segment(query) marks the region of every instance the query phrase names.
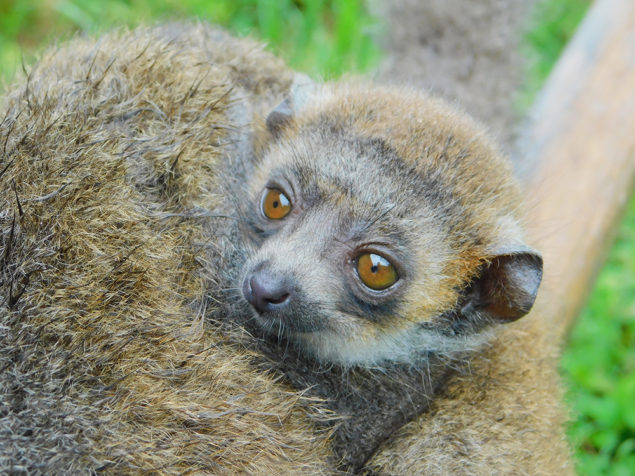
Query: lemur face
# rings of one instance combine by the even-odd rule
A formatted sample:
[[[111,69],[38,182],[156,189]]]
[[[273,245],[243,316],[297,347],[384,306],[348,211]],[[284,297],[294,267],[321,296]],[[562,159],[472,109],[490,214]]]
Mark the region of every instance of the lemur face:
[[[492,207],[492,197],[460,197],[460,187],[451,182],[454,176],[438,169],[438,155],[412,162],[399,154],[400,143],[392,144],[390,134],[370,134],[355,124],[357,118],[332,107],[315,111],[298,126],[279,134],[284,117],[275,117],[276,141],[258,166],[248,186],[250,197],[247,213],[251,226],[246,232],[253,249],[238,284],[259,325],[268,332],[295,343],[302,350],[320,360],[348,365],[376,365],[383,361],[407,361],[420,352],[464,350],[482,340],[482,331],[493,320],[519,318],[515,303],[491,317],[492,302],[499,300],[499,287],[490,281],[495,278],[509,288],[508,263],[516,258],[496,262],[497,273],[483,272],[491,267],[486,253],[488,237],[470,224],[471,214],[481,207]],[[522,252],[518,267],[538,270],[538,259]],[[534,296],[540,278],[536,273],[521,292]],[[439,166],[460,165],[461,161],[454,158]],[[468,203],[464,198],[485,201],[485,205]],[[376,109],[366,115],[377,116]]]
[[[264,325],[279,326],[293,332],[342,331],[341,326],[350,327],[351,321],[373,322],[380,323],[397,312],[400,297],[417,274],[414,254],[407,236],[416,234],[416,223],[406,217],[409,206],[398,198],[402,195],[393,184],[395,177],[389,177],[379,161],[375,143],[361,144],[341,139],[335,148],[331,137],[328,144],[320,144],[316,137],[306,137],[301,151],[297,140],[293,149],[279,147],[261,164],[254,183],[252,204],[255,241],[259,248],[250,261],[251,268],[243,284],[244,295],[254,308]]]

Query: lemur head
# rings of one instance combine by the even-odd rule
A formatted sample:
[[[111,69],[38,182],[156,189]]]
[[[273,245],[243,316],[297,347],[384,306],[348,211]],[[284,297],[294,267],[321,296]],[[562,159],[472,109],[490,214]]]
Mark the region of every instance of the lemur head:
[[[542,272],[542,258],[523,244],[518,217],[518,193],[508,164],[471,120],[439,101],[417,93],[349,84],[316,86],[307,81],[296,81],[288,98],[269,114],[266,124],[273,141],[248,183],[251,250],[239,283],[257,322],[267,331],[288,340],[320,361],[349,365],[376,366],[386,361],[409,362],[421,353],[465,351],[481,343],[494,323],[513,321],[526,314],[534,302]]]

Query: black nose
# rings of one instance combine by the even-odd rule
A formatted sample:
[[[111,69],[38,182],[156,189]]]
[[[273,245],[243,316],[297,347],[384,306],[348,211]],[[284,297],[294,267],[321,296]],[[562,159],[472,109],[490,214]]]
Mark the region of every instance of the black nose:
[[[243,283],[243,295],[252,306],[260,313],[283,309],[288,306],[292,298],[293,290],[289,279],[267,270],[259,270],[247,276]]]

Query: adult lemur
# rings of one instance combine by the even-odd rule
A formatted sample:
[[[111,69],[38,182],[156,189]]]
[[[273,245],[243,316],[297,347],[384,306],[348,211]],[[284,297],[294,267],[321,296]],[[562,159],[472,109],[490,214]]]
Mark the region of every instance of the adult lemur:
[[[46,54],[4,104],[0,129],[0,181],[2,379],[2,468],[11,471],[99,471],[332,473],[338,470],[404,471],[390,445],[416,448],[419,441],[443,442],[443,434],[393,433],[428,409],[437,391],[453,392],[453,384],[471,378],[469,363],[480,367],[494,325],[524,316],[533,303],[541,275],[541,258],[524,245],[518,219],[518,195],[507,165],[476,124],[439,101],[417,93],[354,82],[317,86],[294,74],[251,41],[233,39],[204,25],[174,25],[103,36],[99,41],[77,40]]]

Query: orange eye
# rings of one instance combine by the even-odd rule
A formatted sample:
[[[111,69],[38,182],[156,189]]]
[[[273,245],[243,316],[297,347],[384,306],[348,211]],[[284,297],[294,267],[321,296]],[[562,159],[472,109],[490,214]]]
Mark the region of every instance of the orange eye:
[[[279,220],[287,216],[291,209],[291,203],[289,199],[282,191],[272,188],[267,188],[262,203],[262,209],[265,216],[272,220]]]
[[[365,285],[374,290],[384,290],[396,283],[399,278],[396,270],[392,264],[385,258],[377,254],[370,253],[366,253],[357,258],[357,272],[361,280]]]

